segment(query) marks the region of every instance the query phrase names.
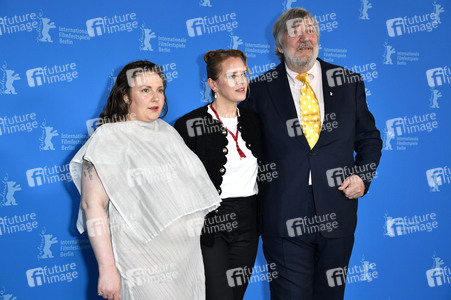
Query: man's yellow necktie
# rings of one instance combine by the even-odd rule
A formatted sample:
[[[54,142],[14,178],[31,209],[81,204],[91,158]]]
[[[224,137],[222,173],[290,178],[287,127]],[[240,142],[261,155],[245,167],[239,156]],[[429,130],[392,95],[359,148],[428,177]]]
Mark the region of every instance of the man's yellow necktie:
[[[308,73],[303,73],[305,74],[295,76],[297,79],[304,83],[301,89],[300,103],[301,111],[301,119],[302,129],[305,136],[311,149],[312,149],[318,140],[321,131],[321,127],[320,110],[318,101],[312,88],[309,83],[308,78]]]

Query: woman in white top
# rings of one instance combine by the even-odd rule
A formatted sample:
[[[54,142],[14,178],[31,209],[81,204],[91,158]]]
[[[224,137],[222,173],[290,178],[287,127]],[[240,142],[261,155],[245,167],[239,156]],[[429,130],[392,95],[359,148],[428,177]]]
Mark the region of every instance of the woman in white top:
[[[203,163],[211,179],[223,201],[220,208],[209,214],[205,220],[201,238],[206,278],[207,299],[243,299],[255,261],[259,236],[258,223],[258,197],[259,189],[257,183],[258,168],[261,161],[260,122],[258,116],[253,112],[244,108],[238,108],[237,104],[246,98],[248,91],[248,85],[246,57],[242,51],[233,49],[227,50],[219,50],[206,52],[204,59],[207,64],[208,83],[214,96],[213,102],[187,114],[176,121],[175,127],[191,150],[197,154]]]

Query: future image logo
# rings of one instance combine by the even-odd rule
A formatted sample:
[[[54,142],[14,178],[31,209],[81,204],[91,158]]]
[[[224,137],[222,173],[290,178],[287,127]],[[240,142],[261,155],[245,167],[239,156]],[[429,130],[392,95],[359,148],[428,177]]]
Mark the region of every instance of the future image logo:
[[[173,263],[168,264],[156,265],[150,268],[135,268],[126,270],[125,273],[130,282],[131,287],[139,286],[143,285],[147,283],[165,283],[176,279],[179,275],[177,264]]]
[[[385,230],[384,235],[392,238],[405,235],[422,232],[430,232],[438,228],[438,224],[437,217],[436,213],[428,213],[421,215],[415,215],[411,217],[403,216],[405,217],[398,217],[394,218],[387,215],[385,215],[385,221],[384,228]]]
[[[54,265],[51,267],[47,266],[30,269],[25,272],[28,284],[29,287],[33,287],[64,282],[72,282],[73,280],[78,278],[78,274],[77,267],[76,263],[73,262],[62,265]]]
[[[276,263],[270,263],[272,264],[260,265],[255,265],[252,269],[246,266],[227,270],[226,274],[228,285],[231,287],[241,286],[247,283],[261,282],[265,281],[270,282],[274,279],[278,277],[278,273],[276,269]]]
[[[336,268],[327,270],[326,273],[327,280],[329,287],[332,287],[344,285],[346,281],[346,276],[347,268],[346,266],[343,268],[340,267]]]
[[[434,269],[430,269],[426,271],[427,282],[428,282],[429,287],[434,287],[443,285],[444,281],[443,279],[444,275],[444,270],[441,268],[436,268]]]
[[[136,214],[131,214],[129,223],[119,222],[121,221],[110,220],[106,217],[94,218],[90,218],[86,220],[86,227],[88,235],[90,238],[113,234],[114,233],[127,231],[138,227],[136,220],[140,217]],[[61,250],[67,251],[71,251],[75,250],[80,249],[86,249],[91,247],[90,244],[89,239],[87,239],[84,246],[79,246],[80,240],[71,240],[61,241]],[[75,249],[71,245],[76,244]]]
[[[376,263],[366,260],[364,256],[362,256],[361,265],[357,265],[333,268],[326,271],[327,280],[329,287],[341,286],[346,284],[350,284],[364,282],[371,282],[378,277],[378,273],[376,269]]]
[[[67,181],[67,182],[71,182],[72,180],[69,169],[69,164],[64,164],[62,165],[55,165],[51,167],[45,166],[27,170],[26,175],[29,187],[36,187],[41,186],[45,184],[49,184]]]
[[[288,36],[292,37],[301,36],[310,26],[314,31],[313,24],[310,18],[302,18],[298,17],[300,18],[295,18],[287,20],[286,23],[287,32]]]
[[[279,175],[278,171],[277,170],[277,164],[275,163],[269,163],[263,164],[263,163],[258,166],[258,170],[257,181],[260,182],[265,182],[269,183],[273,181],[274,180],[278,179]]]
[[[133,118],[132,119],[136,117],[136,113],[130,113],[122,116],[118,116],[114,115],[113,117],[109,118],[110,117],[98,118],[89,119],[86,121],[86,125],[87,131],[89,136],[92,136],[98,127],[104,124],[107,124],[119,122],[124,122],[131,118]],[[114,130],[114,127],[109,129],[105,129],[105,130],[101,132],[104,134],[111,131],[112,130]]]
[[[329,214],[321,215],[317,215],[310,217],[306,216],[287,220],[286,223],[288,234],[291,238],[292,237],[300,236],[304,234],[311,234],[319,232],[330,232],[333,230],[338,228],[338,221],[336,221],[336,213],[331,213]]]
[[[338,128],[338,123],[336,113],[327,113],[322,117],[321,132],[330,132]],[[288,134],[289,137],[293,137],[302,136],[303,134],[302,126],[299,120],[299,118],[295,117],[297,118],[290,119],[286,121],[286,125]]]
[[[33,13],[27,13],[19,15],[9,16],[0,17],[0,35],[14,34],[20,32],[30,32],[38,28],[38,24],[37,17],[36,13],[32,12]]]
[[[212,34],[225,31],[232,32],[232,30],[238,28],[238,22],[236,19],[236,13],[228,13],[221,15],[215,15],[211,17],[206,16],[202,18],[200,17],[187,20],[186,23],[187,30],[189,37],[193,37],[200,36],[204,34]]]
[[[395,136],[401,136],[405,130],[403,129],[404,127],[404,120],[401,118],[395,118],[386,121],[386,126],[387,130]]]
[[[86,23],[88,34],[91,37],[99,36],[103,34],[105,32],[104,25],[104,20],[101,18],[94,18],[86,21]]]
[[[437,86],[440,86],[446,84],[451,84],[451,70],[446,66],[444,67],[440,67],[432,69],[427,70],[426,73],[427,80],[429,87],[433,88]]]
[[[403,34],[403,24],[404,26],[403,19],[401,18],[393,18],[395,19],[390,19],[386,21],[387,31],[388,29],[388,34],[390,37],[399,36]]]
[[[101,236],[111,233],[108,227],[108,221],[106,217],[101,217],[103,218],[92,218],[87,220],[86,223],[87,230],[88,234],[90,237]]]
[[[99,118],[94,118],[86,121],[86,125],[89,136],[91,136],[99,125],[99,122],[102,120]]]
[[[362,80],[362,78],[357,74],[345,68],[338,67],[340,68],[337,68],[331,69],[326,71],[326,75],[329,87],[333,87],[340,86],[342,85],[355,83]]]
[[[451,184],[451,170],[446,166],[442,167],[427,170],[426,173],[427,181],[431,192],[439,192],[439,186],[441,186],[445,184]]]
[[[344,169],[340,167],[338,168],[332,169],[327,171],[326,174],[328,182],[328,185],[331,187],[337,186],[341,186],[345,179],[345,176]]]
[[[26,271],[26,275],[28,283],[29,286],[32,287],[40,286],[44,284],[45,283],[44,274],[44,270],[41,268],[36,268],[34,269],[30,269]]]
[[[287,120],[286,124],[287,128],[288,134],[290,137],[302,136],[303,134],[301,125],[298,118],[294,118],[294,119]]]
[[[347,276],[346,280],[348,284],[356,283],[361,282],[371,282],[378,277],[378,273],[376,267],[376,263],[366,260],[364,256],[362,256],[361,263],[360,265],[348,266],[347,272]]]
[[[238,228],[238,223],[236,213],[228,213],[226,214],[216,214],[210,217],[193,218],[186,221],[186,227],[188,231],[188,235],[192,237],[198,236],[202,234],[211,234],[221,232],[231,232]]]
[[[441,286],[447,284],[451,284],[451,270],[447,267],[442,259],[434,254],[432,258],[433,259],[433,263],[432,268],[427,270],[426,272],[426,276],[429,288],[430,287],[436,287]]]
[[[26,71],[27,78],[28,84],[31,87],[39,86],[44,84],[44,70],[41,68],[33,68],[35,69],[30,69]]]
[[[238,286],[240,286],[246,283],[247,282],[247,278],[245,278],[244,268],[236,268],[234,269],[227,270],[226,274],[229,286],[233,287]]]
[[[375,162],[370,164],[366,164],[359,166],[356,165],[351,167],[340,167],[332,169],[327,170],[326,173],[327,180],[330,187],[338,187],[342,185],[345,180],[355,174],[360,177],[364,181],[371,181],[376,175],[376,166]],[[353,179],[347,179],[350,180],[355,180]]]
[[[417,134],[422,133],[429,133],[438,128],[437,114],[433,113],[429,113],[427,114],[401,117],[390,119],[386,121],[386,126],[384,129],[384,139],[383,137],[384,146],[383,150],[406,150],[408,146],[418,146],[418,138]],[[396,140],[396,146],[394,149],[391,141]]]
[[[160,182],[165,181],[170,182],[179,177],[178,176],[175,165],[172,163],[168,163],[166,164],[144,168],[139,167],[126,170],[127,183],[130,187],[141,186],[145,184]]]
[[[28,179],[28,185],[31,187],[40,186],[44,184],[45,183],[44,170],[41,168],[38,168],[34,169],[30,169],[26,171],[27,181]]]
[[[224,135],[228,134],[227,133],[221,124],[212,119],[207,116],[206,117],[200,118],[195,118],[187,120],[186,124],[187,128],[188,136],[193,137],[200,136],[204,134],[209,134],[217,132],[223,132]]]
[[[58,65],[39,67],[27,70],[26,72],[27,80],[29,87],[34,87],[62,82],[72,82],[72,80],[78,78],[77,64],[73,62],[69,63]]]
[[[365,64],[341,67],[334,68],[326,71],[327,82],[330,87],[336,87],[349,84],[354,84],[363,80],[367,83],[371,82],[378,78],[377,64],[375,62],[365,63]]]
[[[86,25],[89,37],[93,37],[100,36],[104,34],[112,34],[120,32],[130,32],[137,28],[138,28],[138,23],[136,20],[136,13],[126,13],[128,14],[116,15],[109,17],[106,16],[102,17],[93,18],[86,21]]]
[[[24,232],[31,232],[35,229],[37,229],[39,224],[38,222],[36,213],[32,212],[32,213],[19,214],[15,214],[12,216],[8,216],[0,217],[0,235],[9,235]]]
[[[431,87],[439,86],[444,84],[445,80],[445,72],[443,68],[434,68],[436,69],[431,69],[426,71],[427,81],[428,79],[428,85]]]
[[[201,18],[194,18],[186,21],[187,31],[188,29],[188,35],[191,37],[199,36],[203,34],[203,19]]]
[[[389,37],[394,37],[401,36],[407,34],[412,34],[420,32],[430,32],[435,29],[437,29],[439,24],[441,23],[439,15],[444,11],[440,4],[438,10],[435,6],[433,13],[428,13],[421,15],[415,15],[410,17],[406,16],[389,19],[386,22],[386,26]]]
[[[188,233],[189,236],[192,237],[200,236],[202,233],[202,229],[204,225],[205,219],[204,217],[197,217],[199,218],[194,218],[190,219],[186,222],[186,226]]]
[[[321,15],[315,15],[314,18],[318,23],[318,25],[320,32],[327,31],[325,32],[330,32],[334,30],[335,29],[337,29],[339,24],[337,19],[337,15],[335,12],[332,12]]]

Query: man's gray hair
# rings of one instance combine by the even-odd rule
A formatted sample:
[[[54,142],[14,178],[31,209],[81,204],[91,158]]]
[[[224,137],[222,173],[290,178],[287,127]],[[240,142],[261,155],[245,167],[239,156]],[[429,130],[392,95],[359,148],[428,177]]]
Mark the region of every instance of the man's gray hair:
[[[281,15],[279,17],[274,24],[272,31],[275,41],[276,48],[275,49],[275,53],[279,58],[282,63],[285,59],[284,54],[279,51],[278,48],[283,48],[283,38],[284,34],[288,32],[287,25],[290,21],[290,20],[302,18],[302,19],[306,18],[310,18],[313,22],[318,40],[320,35],[319,26],[317,20],[312,16],[310,12],[300,7],[296,7],[286,11]]]

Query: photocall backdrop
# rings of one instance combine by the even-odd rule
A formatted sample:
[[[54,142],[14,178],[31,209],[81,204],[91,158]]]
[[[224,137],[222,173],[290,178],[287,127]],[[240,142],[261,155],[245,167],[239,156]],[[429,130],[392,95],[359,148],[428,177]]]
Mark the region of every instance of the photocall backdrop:
[[[1,1],[0,6],[0,179],[0,299],[97,299],[97,266],[87,235],[78,234],[75,224],[80,198],[70,177],[68,163],[92,132],[118,73],[125,64],[138,59],[147,59],[162,66],[167,76],[169,112],[165,119],[170,125],[180,116],[211,101],[203,56],[209,50],[235,48],[245,52],[254,78],[280,63],[274,54],[272,24],[284,10],[297,6],[310,10],[320,23],[320,58],[362,74],[365,82],[368,106],[374,115],[384,142],[382,159],[369,193],[359,201],[358,224],[354,249],[348,270],[337,269],[328,275],[329,285],[343,285],[343,274],[347,271],[346,299],[451,299],[450,207],[451,179],[449,147],[451,78],[449,54],[450,42],[450,2],[445,0],[381,1],[367,0],[321,1],[271,0],[229,1],[207,0],[175,1],[83,1],[59,3],[47,1]],[[266,263],[260,247],[254,271],[245,299],[269,299],[269,280],[278,275]],[[328,178],[337,185],[342,179],[343,173],[338,170]],[[339,74],[333,74],[329,85],[344,84]],[[244,280],[237,274],[228,283],[238,285]],[[277,180],[277,167],[275,167],[266,180]],[[164,276],[167,270],[156,270],[156,275]]]

